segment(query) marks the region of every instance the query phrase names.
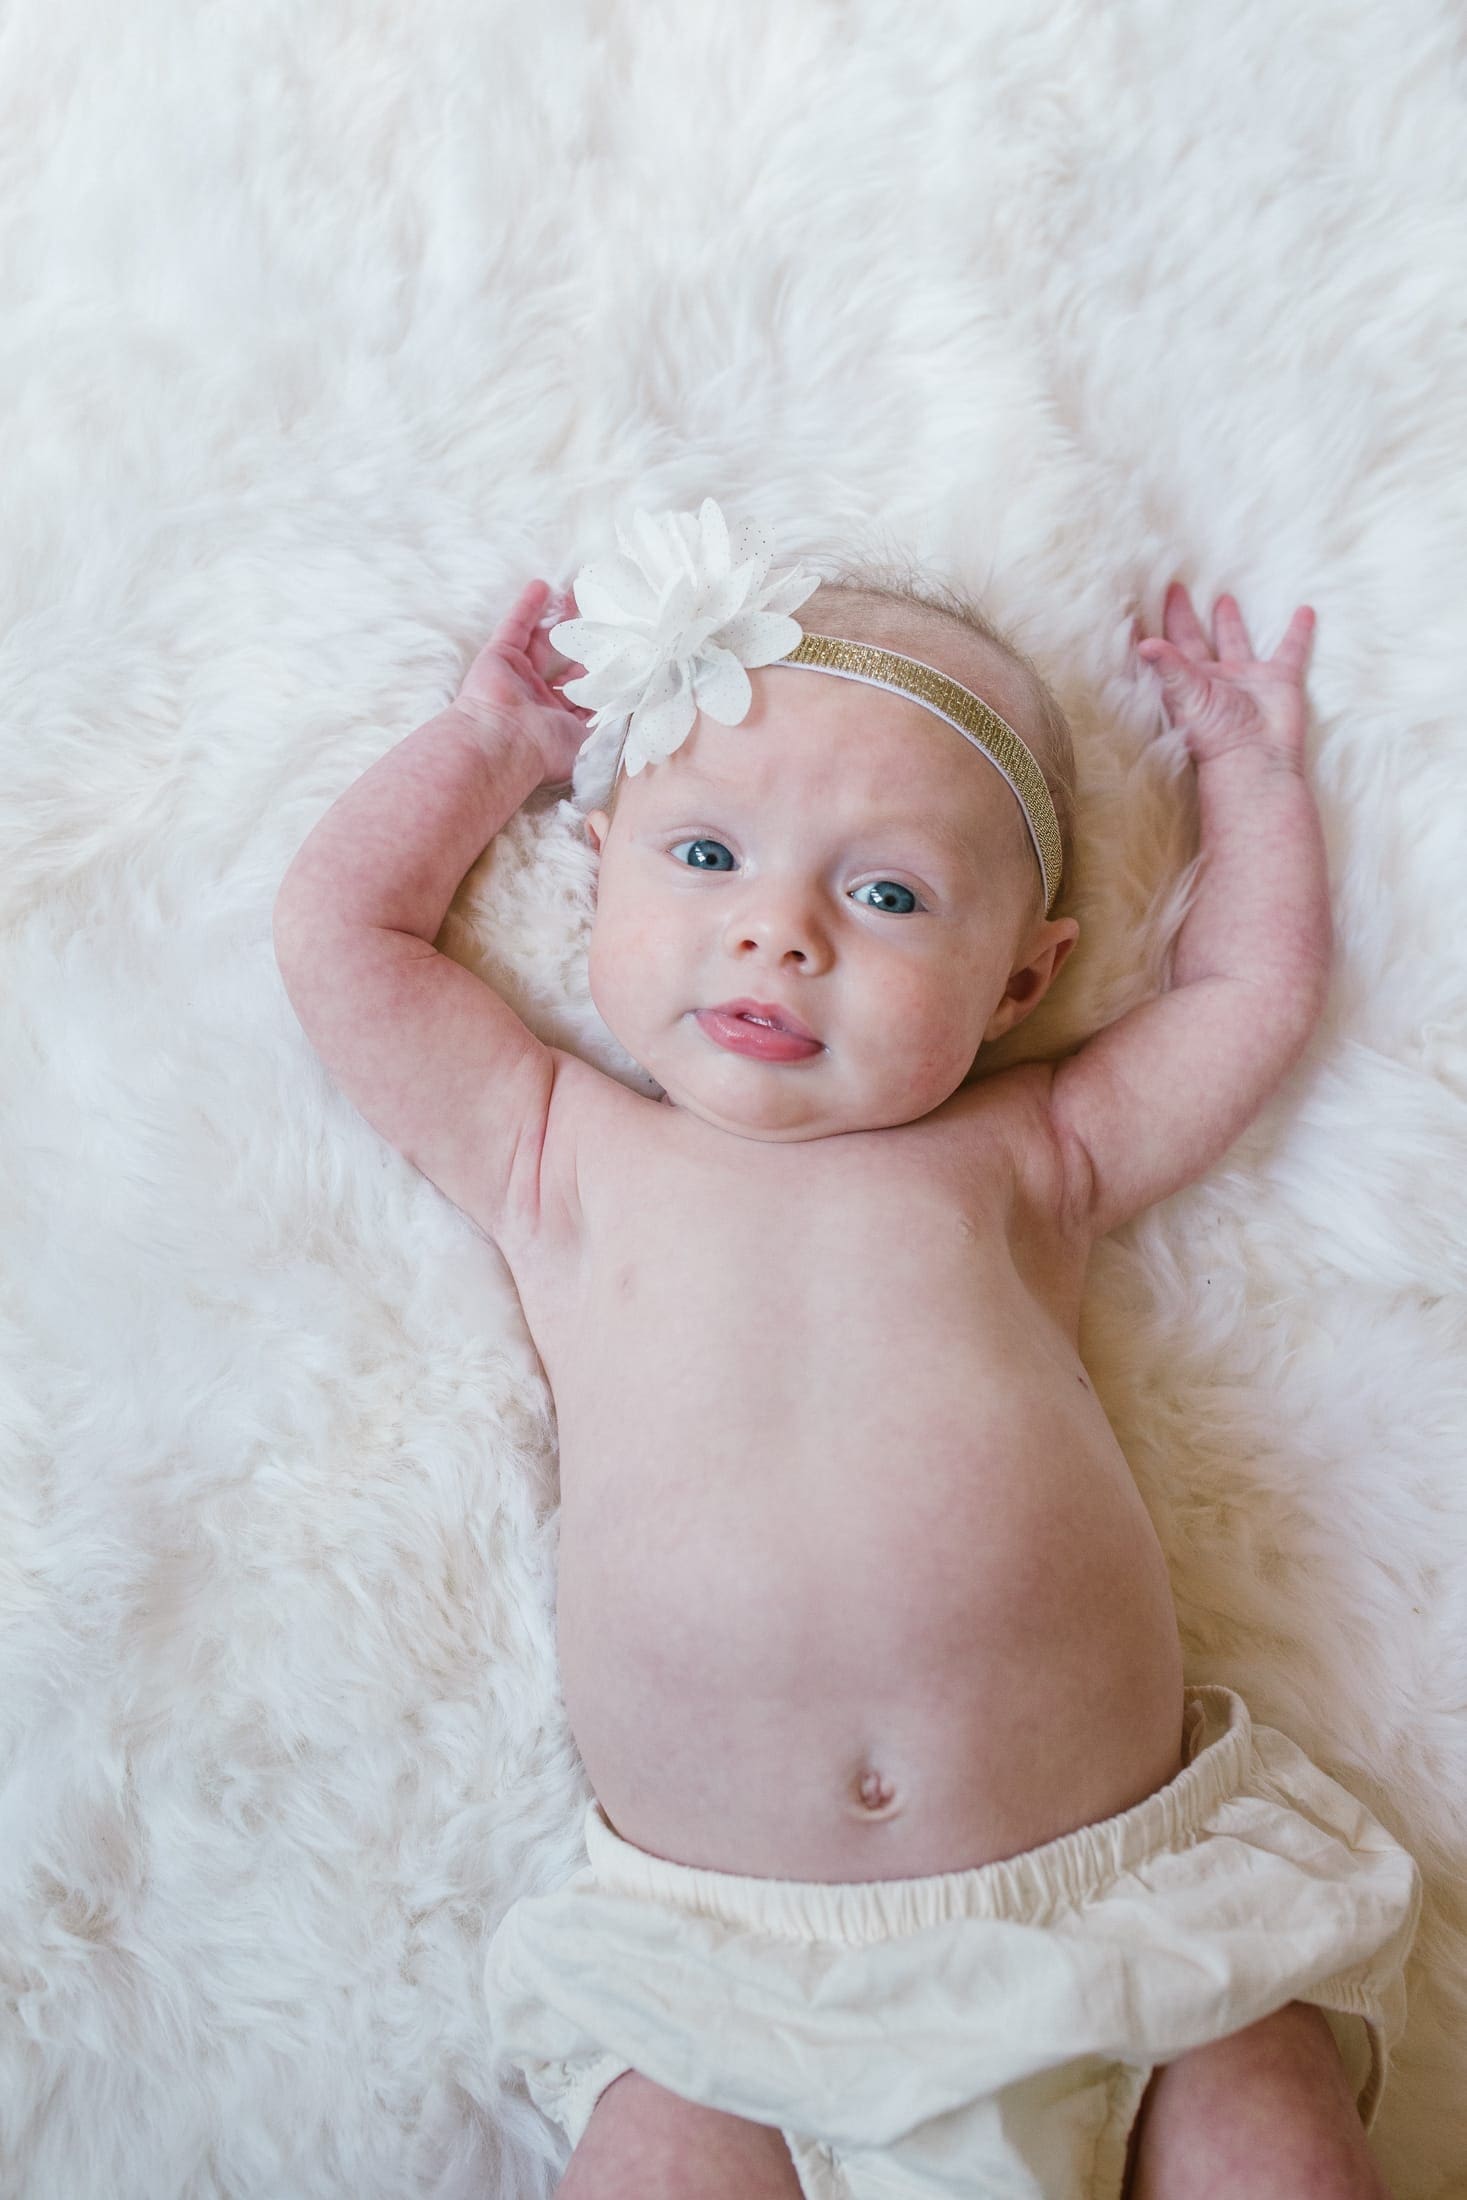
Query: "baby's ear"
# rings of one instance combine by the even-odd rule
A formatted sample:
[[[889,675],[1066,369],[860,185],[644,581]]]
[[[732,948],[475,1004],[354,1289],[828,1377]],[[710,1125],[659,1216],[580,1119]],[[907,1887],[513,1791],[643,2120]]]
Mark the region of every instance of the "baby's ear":
[[[1050,984],[1052,985],[1077,944],[1079,936],[1079,926],[1077,920],[1062,920],[1065,926],[1065,934],[1057,946],[1050,974]]]
[[[608,811],[597,809],[586,814],[584,821],[593,843],[599,853],[603,850],[609,821]]]
[[[1044,925],[1037,945],[1026,961],[1011,973],[1009,982],[984,1034],[984,1045],[992,1043],[1025,1019],[1042,1002],[1079,937],[1078,921],[1064,918]]]

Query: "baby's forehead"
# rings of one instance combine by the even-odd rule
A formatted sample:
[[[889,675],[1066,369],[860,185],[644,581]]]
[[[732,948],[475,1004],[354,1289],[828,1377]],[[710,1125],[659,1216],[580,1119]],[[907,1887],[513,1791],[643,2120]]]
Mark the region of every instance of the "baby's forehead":
[[[951,801],[965,809],[991,813],[1007,786],[962,734],[912,696],[820,668],[773,665],[750,674],[759,713],[785,733],[808,726],[817,745],[824,734],[860,784],[887,788],[896,774],[927,799]],[[889,631],[868,621],[847,620],[806,630],[883,647],[945,675],[983,701],[1009,723],[1021,729],[1023,702],[1019,670],[979,637],[964,635],[957,644],[942,630]]]
[[[959,733],[910,698],[824,672],[771,666],[750,671],[755,703],[745,720],[729,728],[700,715],[688,740],[649,775],[648,799],[657,807],[707,800],[734,803],[742,813],[772,813],[788,825],[796,816],[840,836],[873,824],[937,822],[942,833],[995,851],[1008,836],[1011,792],[1000,776]]]
[[[854,606],[827,601],[820,590],[800,615],[807,631],[877,645],[947,676],[991,708],[1027,742],[1035,747],[1033,680],[1025,665],[998,641],[954,616],[917,602],[856,601]],[[946,762],[949,777],[963,778],[964,767],[976,760],[971,746],[951,729],[952,745],[936,747],[935,755]],[[981,773],[977,784],[987,794],[992,773]],[[867,686],[865,692],[875,700],[888,692]],[[942,723],[923,713],[940,731]]]

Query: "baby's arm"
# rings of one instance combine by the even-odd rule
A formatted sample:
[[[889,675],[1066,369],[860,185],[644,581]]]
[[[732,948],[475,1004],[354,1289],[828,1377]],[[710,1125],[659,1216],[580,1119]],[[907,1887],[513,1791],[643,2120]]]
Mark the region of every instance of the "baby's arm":
[[[491,987],[433,946],[457,887],[475,860],[536,787],[566,781],[589,714],[565,702],[548,683],[582,670],[555,654],[537,621],[548,589],[535,581],[526,588],[472,666],[453,704],[389,751],[341,795],[303,844],[281,883],[274,909],[275,955],[291,1005],[329,1075],[364,1117],[492,1237],[533,1220],[559,1053],[539,1040]]]
[[[1163,617],[1168,640],[1141,641],[1138,653],[1158,665],[1169,713],[1186,737],[1197,771],[1203,864],[1196,897],[1175,943],[1172,989],[1129,1011],[1056,1066],[1050,1093],[1051,1121],[1072,1166],[1075,1202],[1096,1237],[1205,1173],[1225,1153],[1303,1052],[1327,998],[1332,936],[1325,847],[1303,757],[1307,717],[1302,678],[1315,616],[1307,607],[1297,611],[1273,659],[1256,661],[1236,602],[1225,595],[1215,605],[1217,657],[1180,583],[1171,584]]]

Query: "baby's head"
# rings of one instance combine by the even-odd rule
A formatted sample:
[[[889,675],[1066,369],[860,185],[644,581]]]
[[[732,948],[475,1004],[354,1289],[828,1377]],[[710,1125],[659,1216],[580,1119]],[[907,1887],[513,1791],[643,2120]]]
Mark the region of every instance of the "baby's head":
[[[1078,923],[1044,914],[1043,878],[1021,805],[1005,777],[971,742],[910,698],[833,674],[776,664],[749,671],[754,703],[740,724],[725,726],[702,713],[674,753],[618,778],[606,808],[588,812],[587,829],[601,856],[588,961],[592,1000],[621,1045],[662,1087],[668,1101],[735,1135],[781,1143],[903,1124],[929,1114],[980,1068],[979,1051],[1033,1012],[1076,943]],[[796,612],[802,631],[880,645],[935,667],[990,704],[1031,749],[1055,803],[1067,884],[1073,852],[1074,756],[1065,714],[1029,659],[956,595],[865,575],[823,584]],[[822,1045],[818,1054],[782,1063],[720,1045],[697,1016],[736,997],[790,1011]]]

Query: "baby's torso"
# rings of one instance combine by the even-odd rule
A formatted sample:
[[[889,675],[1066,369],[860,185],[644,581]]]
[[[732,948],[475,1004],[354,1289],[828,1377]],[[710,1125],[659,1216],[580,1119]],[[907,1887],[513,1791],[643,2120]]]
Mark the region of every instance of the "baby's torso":
[[[1170,1778],[1179,1763],[1182,1662],[1164,1560],[1128,1467],[1076,1353],[1076,1331],[1087,1244],[1064,1226],[1057,1172],[1033,1128],[1036,1072],[1009,1071],[905,1128],[785,1145],[736,1140],[582,1069],[560,1121],[578,1188],[550,1206],[533,1242],[505,1248],[556,1405],[561,1475],[558,1642],[567,1713],[596,1795],[625,1838],[676,1861],[762,1876],[846,1880],[927,1874],[1002,1857],[1125,1807]]]

